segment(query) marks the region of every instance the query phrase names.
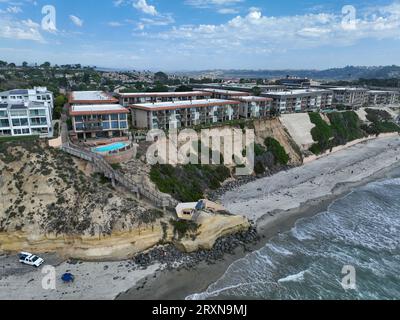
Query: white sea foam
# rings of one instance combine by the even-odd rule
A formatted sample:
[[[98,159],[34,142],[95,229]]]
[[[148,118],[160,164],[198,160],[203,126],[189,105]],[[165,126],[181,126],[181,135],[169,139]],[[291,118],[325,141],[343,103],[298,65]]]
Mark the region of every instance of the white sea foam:
[[[283,278],[278,280],[278,283],[291,282],[300,282],[304,280],[304,275],[306,274],[307,270],[305,270],[296,274],[287,276],[288,277]]]
[[[232,264],[221,279],[210,286],[205,292],[192,295],[187,299],[204,299],[221,296],[234,296],[238,298],[255,297],[269,299],[400,299],[399,269],[400,257],[400,179],[382,180],[357,189],[331,204],[327,211],[313,217],[300,220],[292,230],[274,238],[263,248]],[[341,272],[344,265],[354,265],[357,271],[357,291],[343,291],[341,284],[343,276]],[[293,266],[303,271],[293,274]]]

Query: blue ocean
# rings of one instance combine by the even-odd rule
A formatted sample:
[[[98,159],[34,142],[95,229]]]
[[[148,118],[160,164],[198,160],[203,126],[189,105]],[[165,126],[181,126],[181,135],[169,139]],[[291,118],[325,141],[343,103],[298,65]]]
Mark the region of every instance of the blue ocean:
[[[187,299],[298,299],[400,299],[400,178],[377,181],[356,189],[344,197],[337,200],[330,205],[327,211],[298,221],[293,229],[273,238],[262,248],[233,263],[222,277],[204,292],[191,295]],[[355,269],[350,282],[354,286],[350,289],[342,284],[348,283],[343,278],[348,274],[342,273],[344,266],[350,266]]]

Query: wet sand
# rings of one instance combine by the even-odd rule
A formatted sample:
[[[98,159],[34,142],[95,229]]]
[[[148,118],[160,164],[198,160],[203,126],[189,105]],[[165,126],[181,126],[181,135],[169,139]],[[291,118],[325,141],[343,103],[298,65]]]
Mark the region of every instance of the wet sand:
[[[274,176],[260,179],[229,192],[222,197],[223,203],[236,213],[244,207],[240,201],[243,197],[245,202],[249,206],[248,217],[257,220],[257,228],[262,238],[258,244],[237,250],[234,255],[225,255],[224,259],[211,265],[204,262],[189,270],[185,269],[157,272],[155,278],[147,281],[145,285],[141,282],[126,292],[119,295],[117,299],[128,300],[177,300],[184,299],[189,295],[205,291],[209,286],[223,276],[226,271],[233,262],[244,257],[248,253],[260,249],[273,237],[294,227],[295,223],[300,219],[312,216],[325,211],[332,202],[348,194],[353,189],[377,180],[400,176],[400,139],[396,137],[382,138],[358,145],[315,161],[304,166],[280,173]],[[270,192],[266,201],[263,191],[267,186],[271,186],[271,179],[275,179],[278,188],[272,196],[281,200],[272,202]],[[335,170],[326,168],[327,163],[334,164]],[[283,210],[277,209],[283,202],[288,209]],[[315,181],[322,176],[324,185]],[[288,183],[286,189],[281,187],[284,180]],[[289,185],[292,178],[294,183]]]

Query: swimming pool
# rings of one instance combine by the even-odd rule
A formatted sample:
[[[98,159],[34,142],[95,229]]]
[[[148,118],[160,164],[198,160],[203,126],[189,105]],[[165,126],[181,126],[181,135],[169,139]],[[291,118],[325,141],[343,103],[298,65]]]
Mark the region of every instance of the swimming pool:
[[[94,152],[103,153],[107,152],[116,151],[124,148],[128,146],[129,144],[130,143],[117,142],[119,143],[114,143],[112,144],[99,147],[93,148],[93,150]]]

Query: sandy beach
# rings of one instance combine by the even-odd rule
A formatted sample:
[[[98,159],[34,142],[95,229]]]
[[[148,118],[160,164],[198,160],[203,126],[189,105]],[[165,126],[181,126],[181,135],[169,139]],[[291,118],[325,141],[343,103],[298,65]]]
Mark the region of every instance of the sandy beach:
[[[262,247],[273,237],[280,233],[291,229],[299,219],[314,215],[324,211],[335,200],[347,194],[354,188],[376,180],[392,177],[399,175],[400,141],[399,137],[385,137],[359,144],[309,163],[303,166],[279,173],[273,176],[260,179],[228,192],[220,199],[227,208],[235,213],[244,215],[257,222],[257,227],[262,238],[258,244],[242,249],[237,249],[234,255],[226,255],[224,260],[211,265],[203,262],[191,270],[177,270],[166,272],[158,272],[156,277],[144,286],[139,282],[140,288],[135,287],[117,298],[122,299],[157,299],[166,300],[185,299],[188,295],[205,291],[209,285],[219,279],[233,262],[245,256],[249,251],[253,251]]]
[[[0,256],[0,300],[110,300],[115,299],[120,292],[127,290],[136,284],[140,280],[154,275],[155,271],[160,268],[160,264],[155,264],[144,270],[128,261],[114,262],[98,262],[94,263],[84,262],[63,262],[60,258],[53,254],[42,255],[45,260],[45,264],[50,265],[55,267],[56,283],[56,289],[45,290],[42,286],[42,280],[47,275],[42,273],[43,267],[38,269],[20,264],[16,256]],[[75,282],[70,284],[64,284],[60,277],[67,272],[72,273],[75,277]]]
[[[158,263],[152,264],[145,269],[137,265],[132,261],[90,263],[86,262],[66,262],[53,254],[45,255],[46,264],[55,266],[57,278],[57,290],[43,290],[41,284],[44,275],[38,270],[19,264],[16,256],[0,256],[0,299],[47,299],[52,300],[73,299],[183,299],[190,294],[204,291],[212,283],[221,277],[232,262],[243,257],[249,252],[261,248],[272,237],[293,227],[299,219],[324,211],[333,200],[351,191],[354,187],[399,173],[393,170],[398,167],[400,156],[400,140],[398,136],[381,138],[356,145],[306,164],[306,165],[288,170],[269,177],[262,178],[225,193],[221,199],[224,205],[234,213],[244,215],[257,223],[257,227],[262,239],[257,244],[238,247],[233,254],[226,254],[222,260],[211,262],[202,262],[191,268],[182,267],[168,270]],[[64,272],[72,272],[76,277],[76,283],[67,285],[63,284],[60,278]]]

